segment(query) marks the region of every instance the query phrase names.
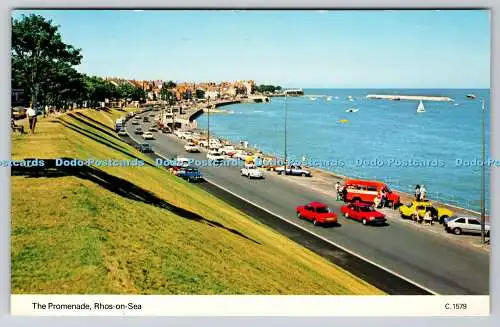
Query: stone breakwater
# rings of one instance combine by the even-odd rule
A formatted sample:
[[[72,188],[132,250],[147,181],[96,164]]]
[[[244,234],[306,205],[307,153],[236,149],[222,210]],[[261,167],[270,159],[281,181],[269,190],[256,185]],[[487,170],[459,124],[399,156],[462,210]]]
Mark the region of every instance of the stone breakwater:
[[[368,99],[375,99],[396,100],[402,100],[421,101],[419,100],[426,101],[450,102],[451,102],[455,101],[453,99],[449,97],[439,96],[429,96],[407,95],[386,95],[370,94],[365,97]]]

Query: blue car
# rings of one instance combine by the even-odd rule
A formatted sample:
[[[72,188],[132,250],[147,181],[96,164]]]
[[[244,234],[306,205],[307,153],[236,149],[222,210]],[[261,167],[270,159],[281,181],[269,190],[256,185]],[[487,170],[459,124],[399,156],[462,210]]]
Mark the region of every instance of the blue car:
[[[180,168],[176,175],[184,179],[189,182],[197,182],[202,181],[202,176],[200,172],[197,168],[191,167],[183,167],[181,168]]]

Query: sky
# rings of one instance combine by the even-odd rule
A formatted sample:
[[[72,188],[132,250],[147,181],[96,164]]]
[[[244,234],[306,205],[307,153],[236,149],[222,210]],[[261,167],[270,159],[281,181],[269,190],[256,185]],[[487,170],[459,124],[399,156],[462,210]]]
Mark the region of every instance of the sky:
[[[328,11],[230,11],[90,10],[14,10],[12,16],[19,19],[22,14],[36,13],[50,19],[58,26],[65,42],[82,49],[83,59],[77,70],[92,75],[121,77],[131,79],[190,81],[254,80],[259,84],[272,84],[287,87],[320,88],[490,88],[490,12],[486,10]]]

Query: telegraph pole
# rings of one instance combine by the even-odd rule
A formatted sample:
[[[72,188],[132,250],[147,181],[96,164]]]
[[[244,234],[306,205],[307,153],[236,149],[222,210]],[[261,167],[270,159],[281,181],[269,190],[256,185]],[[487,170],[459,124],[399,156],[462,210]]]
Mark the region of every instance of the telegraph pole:
[[[286,177],[287,165],[287,94],[285,90],[285,111],[284,130],[284,159],[285,161],[284,166],[285,170],[284,172]]]
[[[482,161],[481,184],[481,239],[481,243],[485,245],[485,183],[485,168],[486,164],[485,161],[485,102],[482,98]]]

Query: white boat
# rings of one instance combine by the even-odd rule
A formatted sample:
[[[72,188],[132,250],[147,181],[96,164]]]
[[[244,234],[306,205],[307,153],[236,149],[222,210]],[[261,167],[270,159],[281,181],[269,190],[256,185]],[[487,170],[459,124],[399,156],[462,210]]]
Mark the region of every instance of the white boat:
[[[474,99],[477,97],[473,94],[467,94],[466,97],[470,99]]]
[[[310,97],[310,100],[314,101],[318,98],[315,97]]]
[[[425,111],[425,109],[422,101],[421,99],[417,108],[417,113],[424,113]]]
[[[360,110],[356,108],[349,108],[345,110],[347,111],[345,112],[357,112]]]
[[[339,99],[339,97],[337,96],[333,97],[336,99]]]
[[[328,96],[326,99],[326,101],[331,101],[332,100],[332,96]]]

